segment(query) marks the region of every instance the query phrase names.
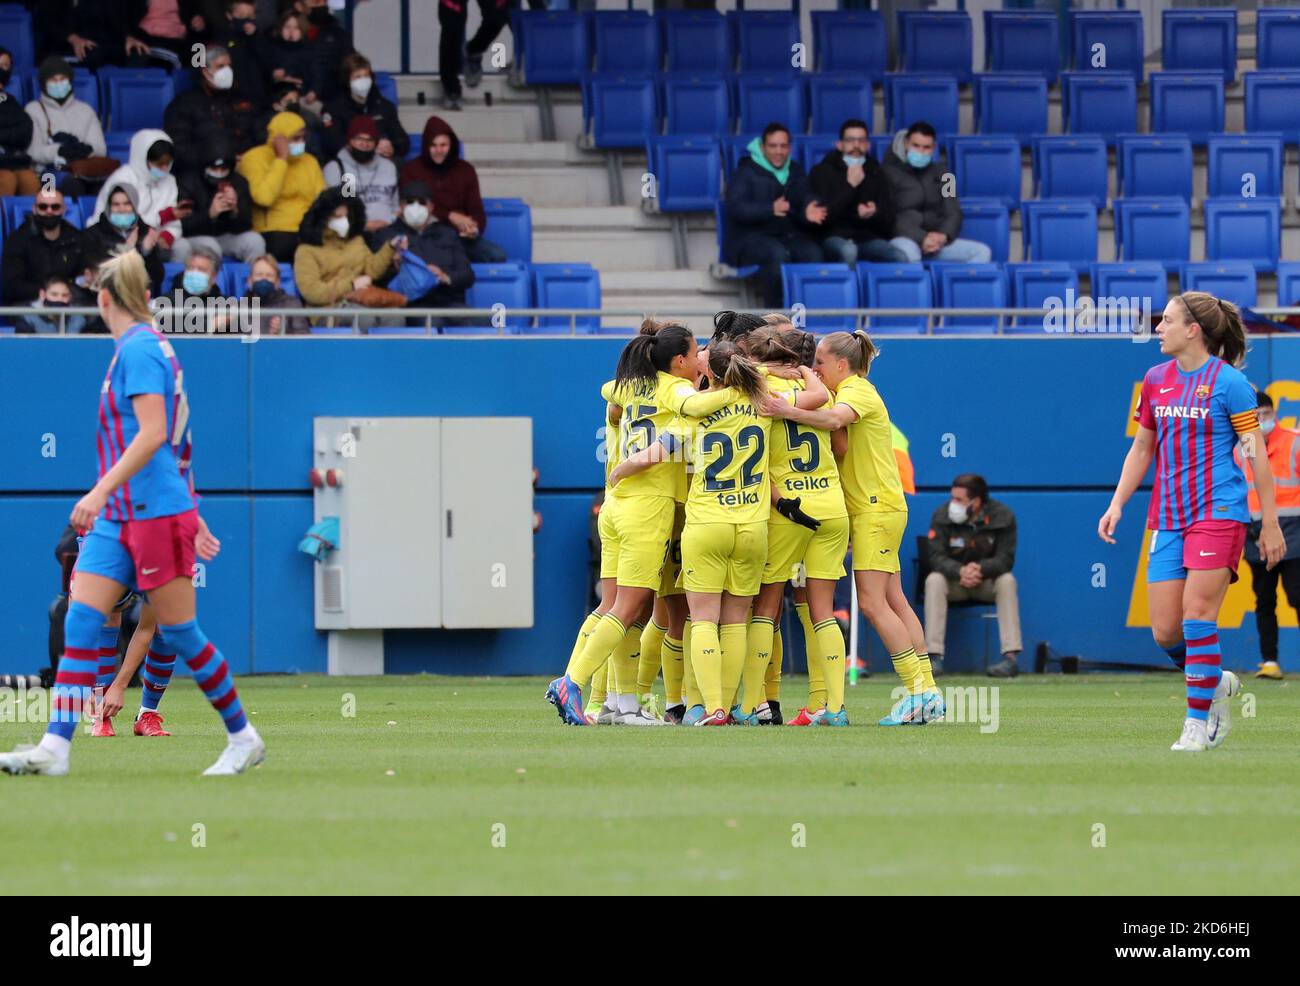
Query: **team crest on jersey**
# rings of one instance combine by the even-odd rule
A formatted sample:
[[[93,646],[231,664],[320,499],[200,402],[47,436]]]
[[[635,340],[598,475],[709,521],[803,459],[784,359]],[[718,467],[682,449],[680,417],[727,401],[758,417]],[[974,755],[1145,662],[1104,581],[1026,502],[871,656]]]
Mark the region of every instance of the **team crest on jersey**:
[[[1200,384],[1195,389],[1195,398],[1200,399],[1209,398],[1211,390],[1210,385],[1206,384]]]

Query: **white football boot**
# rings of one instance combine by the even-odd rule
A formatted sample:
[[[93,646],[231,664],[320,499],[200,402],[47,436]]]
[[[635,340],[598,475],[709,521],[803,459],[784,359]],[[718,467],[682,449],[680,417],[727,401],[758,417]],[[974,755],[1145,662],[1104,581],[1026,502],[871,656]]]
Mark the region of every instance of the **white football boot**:
[[[1213,749],[1222,745],[1231,728],[1231,700],[1241,693],[1241,681],[1233,672],[1224,670],[1215,691],[1208,717],[1207,726],[1208,746]]]
[[[59,757],[42,747],[25,745],[17,748],[11,753],[0,754],[0,771],[14,775],[30,774],[50,776],[62,776],[67,774],[69,769],[69,761],[67,757]]]
[[[259,765],[265,760],[267,749],[259,734],[254,733],[252,741],[238,742],[231,740],[216,762],[203,772],[203,776],[225,776],[239,774]]]
[[[1209,747],[1206,723],[1200,720],[1188,718],[1185,722],[1181,736],[1171,747],[1171,751],[1184,752],[1205,752]]]
[[[613,720],[614,725],[631,726],[663,726],[668,725],[663,720],[653,716],[643,708],[639,708],[635,711],[618,713]]]

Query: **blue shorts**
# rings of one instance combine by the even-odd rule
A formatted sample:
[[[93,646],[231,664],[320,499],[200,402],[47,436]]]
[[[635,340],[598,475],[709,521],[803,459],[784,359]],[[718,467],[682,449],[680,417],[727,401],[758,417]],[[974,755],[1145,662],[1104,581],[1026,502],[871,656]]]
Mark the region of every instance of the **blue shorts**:
[[[1244,523],[1222,520],[1200,520],[1181,530],[1155,530],[1151,532],[1147,572],[1147,583],[1186,579],[1188,570],[1210,570],[1228,568],[1230,575],[1230,584],[1238,580],[1237,569],[1242,555],[1246,528]]]
[[[83,538],[73,574],[74,582],[76,573],[83,572],[109,578],[122,584],[132,591],[136,591],[136,565],[125,544],[125,532],[121,523],[98,518],[88,534]]]

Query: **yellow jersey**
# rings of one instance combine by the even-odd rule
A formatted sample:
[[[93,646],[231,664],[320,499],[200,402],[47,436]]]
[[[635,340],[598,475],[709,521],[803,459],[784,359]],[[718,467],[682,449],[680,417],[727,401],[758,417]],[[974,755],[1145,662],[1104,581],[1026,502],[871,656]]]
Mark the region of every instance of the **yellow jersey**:
[[[690,381],[659,371],[654,381],[641,381],[617,387],[611,382],[602,389],[602,396],[608,392],[607,400],[622,407],[622,415],[619,428],[619,462],[655,444],[678,416],[685,402],[698,393]],[[678,496],[685,481],[685,463],[679,458],[662,463],[624,479],[612,490],[615,496]]]
[[[836,389],[833,400],[851,407],[857,414],[857,420],[847,426],[848,449],[839,468],[848,514],[900,511],[907,511],[896,459],[893,452],[892,430],[887,410],[875,387],[864,377],[853,375],[842,381]]]
[[[602,385],[600,392],[601,396],[606,403],[604,435],[605,483],[608,487],[609,475],[621,460],[622,437],[620,427],[614,424],[609,414],[609,406],[613,401],[614,382],[611,380]]]
[[[716,409],[700,417],[686,417],[679,437],[689,443],[694,463],[694,471],[686,503],[687,522],[743,524],[767,521],[771,504],[768,471],[770,418],[762,416],[747,396],[732,387],[708,392],[717,404]]]
[[[844,497],[828,431],[786,419],[771,423],[769,473],[772,484],[782,498],[801,498],[801,510],[819,520],[847,516]],[[769,375],[766,380],[769,391],[776,397],[785,399],[793,405],[798,397],[806,388],[803,381]],[[771,519],[788,522],[773,510]],[[830,407],[833,399],[829,397],[825,407]]]

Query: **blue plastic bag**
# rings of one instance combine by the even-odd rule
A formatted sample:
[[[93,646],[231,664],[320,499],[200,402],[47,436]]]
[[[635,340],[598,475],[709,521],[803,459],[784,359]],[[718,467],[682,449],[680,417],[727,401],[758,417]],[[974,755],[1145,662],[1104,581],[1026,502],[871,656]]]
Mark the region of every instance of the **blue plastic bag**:
[[[398,252],[402,259],[400,270],[387,285],[388,290],[400,293],[410,300],[415,300],[426,295],[439,285],[439,278],[429,270],[426,262],[407,248]]]

